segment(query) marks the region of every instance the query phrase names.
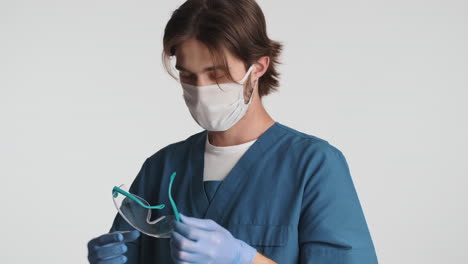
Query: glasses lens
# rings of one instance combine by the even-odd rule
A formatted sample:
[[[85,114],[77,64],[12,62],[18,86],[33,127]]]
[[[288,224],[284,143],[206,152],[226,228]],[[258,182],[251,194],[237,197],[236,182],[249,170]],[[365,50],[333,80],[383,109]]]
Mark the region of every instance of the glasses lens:
[[[130,197],[128,197],[120,193],[116,193],[113,197],[114,203],[121,216],[132,226],[136,229],[150,236],[161,238],[169,238],[173,229],[173,222],[175,219],[174,215],[167,215],[167,205],[163,210],[155,209],[148,209],[144,207],[139,203]],[[143,204],[150,207],[150,204],[142,198],[132,194],[137,199]],[[128,193],[128,190],[124,184],[118,187]]]

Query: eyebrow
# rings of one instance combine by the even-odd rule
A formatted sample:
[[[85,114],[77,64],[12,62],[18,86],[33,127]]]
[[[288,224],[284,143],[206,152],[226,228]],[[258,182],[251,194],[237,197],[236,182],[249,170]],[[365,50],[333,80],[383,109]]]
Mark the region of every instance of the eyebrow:
[[[222,65],[216,65],[218,66],[213,66],[207,67],[202,70],[202,72],[205,72],[214,70],[218,69],[222,69],[225,67]],[[178,65],[176,63],[175,67],[177,70],[184,71],[191,73],[193,73],[189,71],[183,67],[184,66]]]

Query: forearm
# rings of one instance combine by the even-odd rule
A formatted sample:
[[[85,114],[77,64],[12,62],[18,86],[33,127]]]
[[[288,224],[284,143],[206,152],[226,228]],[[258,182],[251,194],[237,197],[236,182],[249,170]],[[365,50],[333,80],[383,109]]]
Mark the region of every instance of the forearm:
[[[253,264],[277,264],[277,263],[261,254],[258,251],[252,263]]]

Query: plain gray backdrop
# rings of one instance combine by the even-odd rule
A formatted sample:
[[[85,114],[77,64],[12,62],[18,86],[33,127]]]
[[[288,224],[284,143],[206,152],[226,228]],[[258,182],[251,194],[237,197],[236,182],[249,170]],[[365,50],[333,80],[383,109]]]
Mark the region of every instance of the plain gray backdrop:
[[[345,154],[377,252],[380,263],[468,263],[467,201],[468,97],[468,2],[464,0],[312,1],[263,1],[258,1],[265,14],[270,38],[280,41],[286,46],[281,57],[281,86],[279,92],[264,98],[266,108],[275,120],[300,131],[328,140]],[[184,103],[180,85],[164,71],[160,59],[163,31],[172,11],[184,1],[160,1],[84,0],[77,1],[0,0],[0,154],[1,198],[0,263],[86,263],[88,240],[108,231],[116,212],[111,197],[111,189],[114,185],[131,183],[145,159],[166,145],[182,140],[201,130],[191,117]]]

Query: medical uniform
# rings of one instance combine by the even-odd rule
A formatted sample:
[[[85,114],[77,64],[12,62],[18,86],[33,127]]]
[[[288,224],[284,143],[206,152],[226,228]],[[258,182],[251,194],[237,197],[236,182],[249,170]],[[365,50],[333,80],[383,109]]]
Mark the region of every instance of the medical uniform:
[[[255,248],[262,254],[280,264],[306,263],[311,264],[374,264],[378,262],[371,236],[350,173],[346,160],[341,151],[323,139],[303,133],[276,122],[253,142],[214,189],[206,188],[204,168],[207,134],[206,130],[193,135],[185,140],[166,146],[145,160],[141,169],[130,188],[130,192],[144,198],[152,205],[165,204],[165,209],[153,211],[159,216],[173,214],[168,197],[168,187],[171,174],[175,171],[177,175],[172,186],[172,195],[180,212],[188,216],[213,220],[231,232],[233,236],[244,241]],[[169,239],[159,239],[142,234],[137,241],[128,244],[128,263],[159,264],[173,263],[170,252]],[[110,231],[134,229],[117,213]]]

